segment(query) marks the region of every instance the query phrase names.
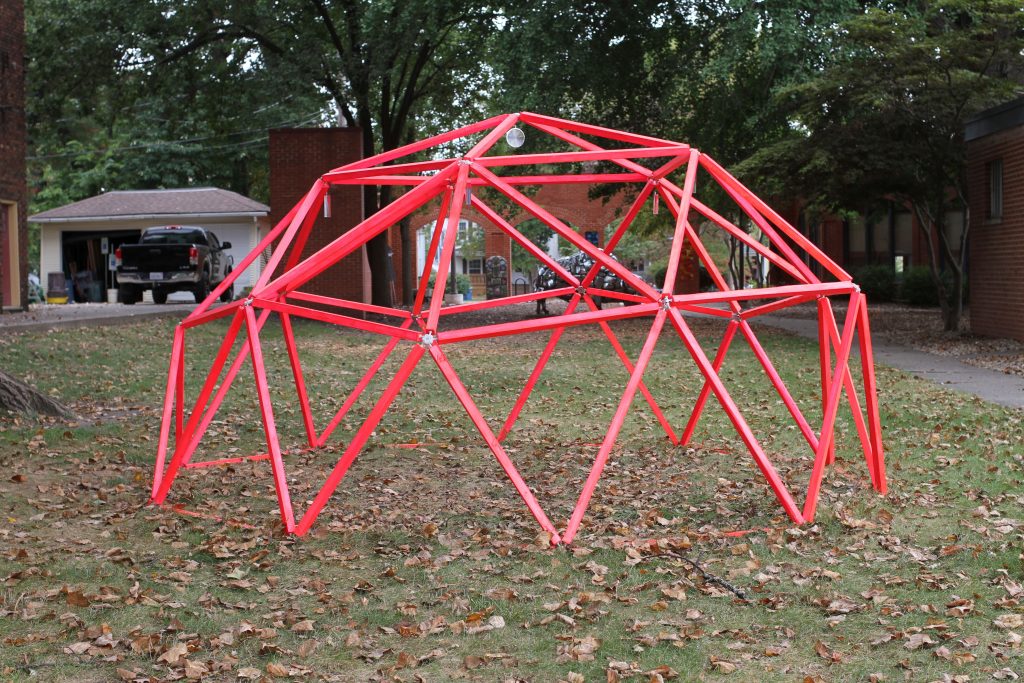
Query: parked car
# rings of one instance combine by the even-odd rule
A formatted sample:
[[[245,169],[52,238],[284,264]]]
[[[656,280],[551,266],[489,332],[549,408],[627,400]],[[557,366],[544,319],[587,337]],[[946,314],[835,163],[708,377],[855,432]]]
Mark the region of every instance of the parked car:
[[[158,304],[165,303],[169,294],[176,291],[191,291],[197,303],[207,298],[213,288],[226,278],[233,268],[233,258],[225,251],[231,248],[231,242],[221,243],[214,233],[202,227],[170,225],[145,229],[138,244],[120,246],[115,252],[118,287],[118,301],[125,304],[133,304],[141,300],[143,291],[151,288],[154,302]],[[220,298],[224,303],[234,299],[234,285],[223,292]]]

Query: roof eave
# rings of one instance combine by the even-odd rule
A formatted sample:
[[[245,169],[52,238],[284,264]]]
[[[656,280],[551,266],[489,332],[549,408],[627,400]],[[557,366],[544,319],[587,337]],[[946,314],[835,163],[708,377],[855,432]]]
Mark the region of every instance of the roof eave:
[[[240,218],[265,217],[270,212],[262,211],[255,211],[251,212],[233,212],[229,213],[215,212],[182,214],[178,213],[172,214],[136,214],[71,217],[42,217],[38,214],[27,218],[29,222],[38,223],[55,223],[116,221],[158,219],[164,219],[178,223],[194,218]]]

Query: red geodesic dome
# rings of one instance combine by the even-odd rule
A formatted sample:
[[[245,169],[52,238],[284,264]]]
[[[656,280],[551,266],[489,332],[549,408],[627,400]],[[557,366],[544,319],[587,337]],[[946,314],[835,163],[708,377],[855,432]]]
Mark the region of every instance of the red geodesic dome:
[[[310,528],[423,356],[433,360],[535,519],[556,544],[573,540],[637,391],[641,392],[673,445],[687,443],[710,395],[714,394],[793,523],[813,522],[824,469],[834,458],[834,429],[841,397],[846,394],[873,486],[881,494],[887,489],[866,300],[848,273],[707,155],[686,144],[525,112],[495,117],[332,170],[318,178],[305,196],[235,269],[175,330],[152,491],[152,502],[162,504],[181,469],[269,459],[284,529],[301,536]],[[561,533],[549,520],[502,445],[567,326],[600,324],[630,375],[570,519]],[[260,331],[274,312],[280,318],[309,446],[321,448],[391,353],[404,354],[404,361],[351,439],[310,506],[295,522],[260,342]],[[436,199],[441,206],[412,309],[385,308],[301,291],[303,286],[397,222]],[[444,292],[456,241],[441,236],[457,229],[463,205],[471,205],[564,281],[561,288],[443,307]],[[815,456],[802,510],[777,472],[717,373],[737,332],[743,336]],[[291,324],[294,315],[380,335],[387,343],[322,432],[316,430]],[[551,337],[499,433],[494,432],[445,356],[444,347],[478,339],[550,330]],[[809,301],[817,302],[823,420],[817,431],[808,423],[749,324],[760,315]],[[631,187],[636,197],[603,249],[589,243],[518,188],[551,183],[612,184]],[[196,462],[190,460],[246,359],[251,360],[267,448],[266,453]],[[706,380],[681,435],[677,434],[641,379],[667,322]],[[610,256],[645,204],[656,210],[659,198],[675,219],[664,289],[658,290]],[[304,259],[303,247],[333,185],[408,186],[404,195]],[[693,222],[699,220],[724,232],[784,273],[794,284],[732,290],[703,245]],[[487,187],[538,219],[594,261],[586,278],[577,278],[521,234],[476,189]],[[184,356],[187,330],[227,317],[230,324],[191,411],[186,416]],[[444,323],[460,313],[556,296],[570,299],[564,314],[532,320],[455,329]],[[566,150],[539,154],[492,154],[501,137],[520,125],[549,136]],[[684,248],[694,251],[719,291],[686,294],[673,291]],[[628,357],[605,322],[628,318],[651,318],[651,328],[635,362]],[[708,358],[683,316],[684,311],[728,320],[724,336],[714,359]],[[272,246],[273,252],[248,298],[210,310],[212,304],[252,262]],[[698,194],[724,192],[767,241],[766,245],[700,201]],[[625,281],[634,293],[606,291],[593,286],[602,267]],[[854,341],[860,345],[863,411],[849,363]],[[847,316],[840,330],[829,297],[848,297]],[[632,305],[600,309],[593,300],[597,297]],[[809,265],[817,263],[836,280],[824,283]],[[467,153],[451,157],[453,145],[470,143],[480,137]],[[437,281],[427,301],[427,283],[438,256]],[[232,348],[244,327],[246,340],[229,365]],[[576,171],[544,174],[533,171],[554,165]],[[389,318],[393,324],[364,319],[366,312]],[[498,172],[528,166],[532,176]],[[614,172],[595,172],[595,162],[616,167]],[[404,156],[433,156],[429,161],[402,161]],[[323,309],[355,311],[361,318]],[[697,191],[698,170],[706,172]]]

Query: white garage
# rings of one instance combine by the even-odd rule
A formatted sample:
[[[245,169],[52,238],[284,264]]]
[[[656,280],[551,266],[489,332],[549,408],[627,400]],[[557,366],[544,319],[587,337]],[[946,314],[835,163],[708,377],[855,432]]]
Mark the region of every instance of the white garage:
[[[113,191],[30,216],[28,221],[40,224],[40,271],[45,287],[48,273],[63,272],[67,280],[74,283],[76,301],[102,301],[106,299],[106,289],[116,288],[116,279],[110,261],[114,250],[122,244],[136,242],[144,228],[168,225],[197,225],[213,231],[221,242],[231,242],[229,253],[237,264],[254,248],[269,229],[269,207],[237,193],[217,188],[185,188],[181,189]],[[258,259],[236,282],[236,292],[254,284],[263,263]]]

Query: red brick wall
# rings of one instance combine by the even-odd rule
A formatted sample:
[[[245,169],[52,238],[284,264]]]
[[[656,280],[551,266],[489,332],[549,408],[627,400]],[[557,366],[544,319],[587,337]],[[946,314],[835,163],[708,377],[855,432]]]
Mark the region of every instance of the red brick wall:
[[[6,218],[0,219],[0,306],[26,308],[28,301],[26,282],[27,274],[27,197],[25,167],[26,141],[26,124],[24,106],[24,89],[25,85],[24,58],[25,43],[23,2],[19,0],[3,0],[0,4],[0,201],[18,203],[18,225],[6,225]],[[19,239],[18,272],[11,271],[8,265],[11,261],[9,251],[12,231],[18,231]],[[12,301],[12,282],[20,283],[21,295],[18,301]],[[6,212],[6,207],[0,206],[0,211]]]
[[[360,159],[362,155],[361,130],[353,128],[315,128],[311,129],[277,129],[270,131],[269,148],[271,218],[275,225],[309,190],[318,177],[329,170]],[[318,216],[303,253],[305,258],[349,230],[362,220],[362,192],[357,186],[335,186],[330,190],[331,218],[324,218],[322,206],[318,208]],[[370,302],[370,283],[365,250],[358,250],[302,287],[301,291],[363,302]]]
[[[969,259],[969,288],[971,327],[976,334],[998,337],[1006,337],[1024,341],[1024,222],[1024,126],[1017,126],[969,142],[967,156],[968,191],[970,206]],[[1001,220],[988,218],[989,192],[988,163],[1002,158],[1003,170],[1003,212]]]

